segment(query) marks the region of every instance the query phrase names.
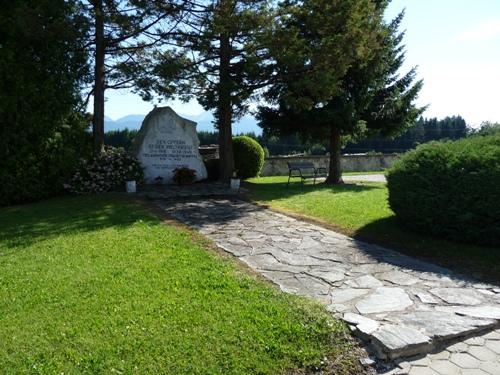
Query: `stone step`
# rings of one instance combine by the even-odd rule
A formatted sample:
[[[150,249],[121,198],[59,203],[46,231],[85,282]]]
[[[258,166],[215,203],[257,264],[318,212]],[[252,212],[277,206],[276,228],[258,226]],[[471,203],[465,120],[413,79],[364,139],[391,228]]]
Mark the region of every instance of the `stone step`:
[[[374,353],[379,359],[392,360],[430,353],[438,348],[445,348],[459,341],[485,334],[500,328],[500,321],[493,319],[486,319],[463,316],[457,314],[425,311],[427,312],[414,313],[403,315],[401,319],[393,321],[395,324],[384,324],[358,314],[348,313],[344,314],[343,319],[350,327],[354,334],[369,345]]]

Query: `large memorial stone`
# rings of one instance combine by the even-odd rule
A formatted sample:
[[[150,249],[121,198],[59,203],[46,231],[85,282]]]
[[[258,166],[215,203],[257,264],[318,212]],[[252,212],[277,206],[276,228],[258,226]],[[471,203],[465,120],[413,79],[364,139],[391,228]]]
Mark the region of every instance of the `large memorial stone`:
[[[206,167],[198,150],[199,142],[196,130],[196,123],[180,116],[169,107],[156,107],[146,116],[134,142],[134,148],[137,157],[144,169],[146,183],[154,183],[158,181],[160,176],[163,183],[172,183],[173,171],[177,168],[186,167],[196,171],[196,180],[201,180],[207,177]]]

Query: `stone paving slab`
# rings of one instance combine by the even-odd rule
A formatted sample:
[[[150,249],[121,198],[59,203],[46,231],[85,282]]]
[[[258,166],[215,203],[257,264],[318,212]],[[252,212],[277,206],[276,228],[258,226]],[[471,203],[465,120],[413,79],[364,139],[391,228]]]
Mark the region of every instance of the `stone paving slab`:
[[[406,256],[386,248],[361,242],[316,225],[308,223],[238,200],[215,199],[179,201],[158,201],[159,205],[171,216],[195,228],[216,242],[218,246],[237,257],[280,287],[283,291],[315,298],[325,304],[329,310],[341,317],[349,324],[355,334],[367,342],[379,358],[388,360],[429,353],[461,338],[480,335],[500,328],[500,290],[498,286],[476,282],[456,274],[447,269]],[[500,341],[492,338],[489,350],[497,355],[496,363],[500,357],[497,346]],[[466,356],[454,356],[455,362],[462,361],[466,369]],[[413,373],[423,373],[417,364]],[[486,353],[475,353],[479,356],[487,357]]]
[[[368,174],[364,175],[343,175],[342,177],[345,182],[354,182],[358,181],[367,182],[386,182],[386,179],[384,174]]]
[[[381,173],[376,173],[378,174],[369,174],[347,175],[342,175],[342,178],[344,182],[379,182],[386,183],[387,181],[385,175]],[[324,182],[326,178],[318,178],[317,180],[316,178],[316,183],[323,182]]]
[[[408,358],[397,361],[394,369],[383,373],[389,375],[417,375],[421,374],[446,375],[500,375],[500,329],[478,336],[472,337],[448,346],[442,350],[435,351],[423,357],[417,358]]]
[[[238,190],[231,189],[228,184],[213,182],[198,182],[188,185],[176,185],[172,184],[156,185],[147,185],[139,187],[138,195],[151,199],[168,199],[205,197],[224,196],[234,196],[247,191],[243,188]]]

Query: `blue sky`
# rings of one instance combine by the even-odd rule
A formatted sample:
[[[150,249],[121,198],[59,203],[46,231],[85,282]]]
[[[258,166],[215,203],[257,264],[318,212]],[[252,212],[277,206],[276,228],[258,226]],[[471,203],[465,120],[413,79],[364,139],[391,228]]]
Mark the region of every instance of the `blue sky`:
[[[424,85],[417,104],[429,106],[424,116],[429,117],[439,117],[460,114],[473,126],[478,126],[481,121],[500,121],[500,0],[393,0],[387,12],[387,17],[391,18],[404,8],[406,13],[402,26],[406,31],[405,43],[407,52],[404,71],[413,66],[418,66],[418,77],[424,79]],[[125,92],[111,91],[107,93],[106,115],[115,119],[131,114],[147,114],[154,105],[143,101],[138,96]],[[188,115],[197,115],[204,110],[196,103],[165,102],[179,112]]]

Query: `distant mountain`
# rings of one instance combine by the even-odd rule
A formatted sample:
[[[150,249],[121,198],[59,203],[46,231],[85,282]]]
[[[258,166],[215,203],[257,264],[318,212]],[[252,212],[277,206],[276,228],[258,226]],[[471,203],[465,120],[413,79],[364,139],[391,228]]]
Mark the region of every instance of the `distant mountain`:
[[[139,129],[145,116],[141,114],[131,114],[133,115],[128,115],[117,120],[113,120],[106,116],[105,119],[105,131],[120,130],[127,128],[131,130],[135,129]],[[262,132],[260,127],[258,127],[256,119],[252,116],[246,115],[237,122],[233,124],[233,133],[236,134],[252,132],[259,134]],[[203,112],[198,115],[191,115],[181,114],[181,116],[196,122],[197,124],[197,130],[202,131],[214,131],[215,129],[213,123],[213,115],[209,112]]]
[[[128,115],[117,120],[113,120],[109,117],[105,117],[105,131],[117,130],[121,130],[127,128],[131,130],[135,129],[139,129],[145,116],[141,114],[134,114],[132,115]]]

